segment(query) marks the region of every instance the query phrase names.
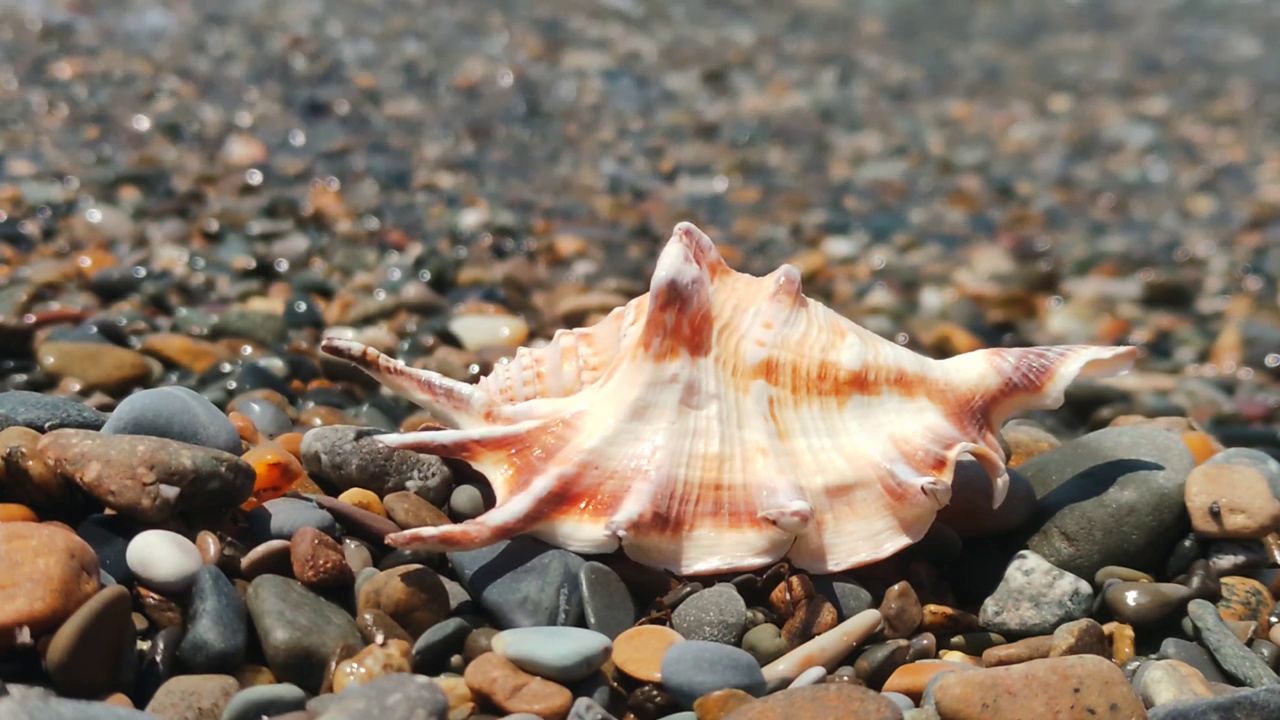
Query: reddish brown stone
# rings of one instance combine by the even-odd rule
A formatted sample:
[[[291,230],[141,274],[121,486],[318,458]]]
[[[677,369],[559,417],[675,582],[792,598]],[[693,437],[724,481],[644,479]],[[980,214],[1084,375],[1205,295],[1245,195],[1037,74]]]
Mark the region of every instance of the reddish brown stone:
[[[0,554],[4,567],[0,575],[0,649],[25,639],[33,640],[55,628],[99,590],[99,563],[96,555],[90,546],[73,533],[53,525],[22,522],[18,523],[0,523]]]
[[[1121,670],[1109,660],[1091,655],[1034,660],[1007,667],[985,669],[974,672],[945,674],[934,684],[933,695],[938,715],[946,720],[1043,720],[1049,717],[1070,720],[1146,720],[1145,708]]]

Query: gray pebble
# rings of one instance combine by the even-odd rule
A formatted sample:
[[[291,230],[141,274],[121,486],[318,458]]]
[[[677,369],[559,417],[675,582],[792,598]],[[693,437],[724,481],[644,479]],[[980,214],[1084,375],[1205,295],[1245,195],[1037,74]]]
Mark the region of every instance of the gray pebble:
[[[380,496],[402,490],[412,491],[437,507],[443,507],[447,504],[454,482],[452,473],[440,457],[387,446],[373,439],[374,435],[385,434],[381,429],[345,425],[314,428],[305,433],[301,445],[302,463],[310,475],[327,480],[343,489],[361,487],[372,490]]]
[[[578,574],[579,585],[587,627],[612,639],[633,625],[636,620],[636,607],[630,591],[615,571],[599,562],[589,561],[582,566]]]
[[[582,601],[577,575],[585,561],[581,557],[528,536],[520,536],[480,549],[448,554],[448,559],[470,596],[477,599],[492,616],[500,628],[526,627],[556,625],[579,625],[582,617]]]
[[[225,414],[206,398],[193,390],[180,386],[167,386],[144,390],[130,395],[121,401],[101,429],[106,435],[143,435],[170,439],[219,450],[239,456],[242,451],[242,442],[236,429]]]
[[[437,674],[444,670],[452,656],[461,651],[467,637],[473,629],[470,623],[459,617],[451,617],[429,628],[418,637],[412,648],[412,665],[416,673],[428,675]]]
[[[295,580],[275,575],[262,575],[250,584],[246,599],[250,615],[269,668],[280,680],[293,683],[312,693],[320,689],[330,657],[344,643],[359,648],[364,645],[352,617],[339,607],[320,597]]]
[[[1207,648],[1228,675],[1251,687],[1261,687],[1280,684],[1280,677],[1268,667],[1265,661],[1246,647],[1228,628],[1213,604],[1203,599],[1193,599],[1188,603],[1187,612],[1199,635],[1199,639]]]
[[[1280,688],[1275,686],[1225,694],[1211,698],[1179,701],[1151,709],[1148,714],[1149,720],[1274,720],[1280,717]]]
[[[432,680],[423,676],[405,673],[396,673],[379,677],[365,684],[351,686],[333,700],[325,704],[323,711],[317,714],[314,720],[371,720],[447,720],[449,705],[445,692]]]
[[[1227,449],[1216,454],[1203,464],[1208,465],[1230,465],[1247,467],[1257,470],[1267,479],[1273,494],[1280,499],[1280,462],[1263,451],[1254,448],[1236,447]]]
[[[747,614],[745,602],[733,586],[726,584],[721,584],[695,593],[677,607],[671,617],[671,627],[688,640],[702,640],[737,646],[744,632]]]
[[[980,607],[979,619],[983,628],[997,633],[1019,635],[1036,635],[1051,634],[1061,624],[1087,616],[1092,608],[1093,592],[1088,582],[1049,563],[1038,554],[1025,550],[1016,554],[1010,563],[999,585]]]
[[[758,697],[764,693],[766,684],[761,668],[752,656],[739,648],[714,642],[688,640],[672,645],[663,657],[661,665],[662,685],[682,707],[691,708],[696,700],[707,693],[727,688],[736,688]]]
[[[485,504],[483,494],[478,487],[468,484],[462,484],[454,488],[449,499],[449,510],[451,517],[458,521],[464,521],[477,517],[485,512]]]
[[[196,674],[234,673],[244,659],[247,647],[248,634],[247,611],[244,601],[232,583],[218,567],[205,565],[195,575],[185,632],[178,646],[178,661],[186,672]]]
[[[491,639],[491,646],[494,652],[507,659],[526,672],[560,683],[571,683],[584,680],[601,668],[610,655],[612,644],[610,638],[592,630],[574,627],[541,627],[515,628],[501,631]]]
[[[33,695],[0,697],[0,717],[4,720],[159,720],[156,715],[138,710],[115,706],[100,702],[74,700],[57,697]]]
[[[617,720],[615,716],[610,713],[596,701],[588,697],[578,697],[572,705],[568,716],[568,720]]]
[[[274,539],[290,540],[296,531],[304,527],[314,527],[331,536],[338,536],[338,525],[333,515],[310,501],[291,497],[283,497],[270,500],[250,511],[248,515],[249,528],[259,542]]]
[[[0,392],[0,430],[15,426],[24,427],[44,433],[61,428],[70,428],[90,430],[100,430],[107,421],[108,415],[73,399],[22,390]]]
[[[239,691],[228,703],[221,716],[221,720],[254,720],[304,709],[308,695],[299,687],[290,683],[278,683],[247,687]]]
[[[236,406],[236,410],[251,420],[258,431],[269,438],[274,438],[292,431],[293,424],[288,415],[275,404],[267,400],[258,398],[247,398],[239,401]]]

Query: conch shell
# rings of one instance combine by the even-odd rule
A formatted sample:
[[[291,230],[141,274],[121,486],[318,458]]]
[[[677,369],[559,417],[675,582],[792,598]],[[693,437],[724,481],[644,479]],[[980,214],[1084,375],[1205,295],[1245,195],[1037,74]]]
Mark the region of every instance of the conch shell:
[[[641,563],[686,575],[757,569],[788,556],[795,567],[815,573],[835,572],[877,561],[920,539],[950,497],[954,465],[967,452],[992,476],[997,506],[1006,494],[1008,478],[996,431],[1015,412],[1061,405],[1064,388],[1077,377],[1112,375],[1130,368],[1136,348],[1079,346],[986,349],[935,361],[882,338],[802,294],[799,270],[788,264],[761,278],[728,268],[710,239],[691,223],[680,223],[659,257],[649,290],[591,327],[559,331],[545,347],[522,349],[473,386],[409,367],[357,342],[326,338],[322,350],[359,365],[388,388],[432,410],[453,429],[378,435],[385,445],[466,460],[492,483],[497,505],[478,517],[458,524],[413,529],[386,536],[390,546],[455,551],[479,548],[524,532],[578,553],[624,552]]]

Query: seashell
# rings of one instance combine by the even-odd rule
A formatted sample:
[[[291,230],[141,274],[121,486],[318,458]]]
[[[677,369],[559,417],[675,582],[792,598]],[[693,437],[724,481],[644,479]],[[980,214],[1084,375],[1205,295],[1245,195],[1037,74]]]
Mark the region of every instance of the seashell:
[[[799,269],[788,264],[761,278],[731,270],[708,237],[691,223],[680,223],[659,256],[649,290],[590,327],[559,331],[543,348],[520,348],[512,359],[472,385],[407,366],[359,343],[331,338],[321,341],[324,352],[354,362],[390,389],[434,411],[449,429],[376,436],[386,445],[466,460],[492,483],[497,505],[479,517],[453,525],[417,528],[386,536],[388,545],[447,551],[475,549],[525,532],[577,553],[608,553],[620,547],[638,562],[686,575],[758,569],[787,556],[796,567],[815,573],[836,572],[880,560],[921,538],[948,499],[957,458],[971,454],[993,478],[995,504],[1002,502],[1009,481],[996,431],[1008,417],[1023,410],[1059,407],[1065,387],[1076,378],[1107,376],[1127,371],[1137,355],[1134,347],[1070,346],[982,349],[943,360],[931,359],[877,336],[801,293]]]

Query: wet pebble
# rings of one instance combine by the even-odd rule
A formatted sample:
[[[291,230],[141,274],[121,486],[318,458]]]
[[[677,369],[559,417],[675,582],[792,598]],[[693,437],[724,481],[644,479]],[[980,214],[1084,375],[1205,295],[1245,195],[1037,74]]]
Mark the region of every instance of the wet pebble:
[[[264,399],[250,398],[237,404],[236,410],[250,420],[258,431],[270,439],[293,431],[293,422],[283,410],[275,404]]]
[[[449,600],[447,591],[436,572],[422,565],[408,564],[380,572],[362,585],[358,592],[357,606],[359,611],[378,609],[385,613],[415,638],[433,626],[447,618],[449,614]]]
[[[670,646],[661,659],[662,685],[682,707],[691,708],[697,699],[711,692],[728,688],[736,688],[758,697],[765,692],[765,679],[760,667],[752,656],[739,648],[715,642],[688,640]]]
[[[260,542],[273,539],[289,541],[301,528],[308,527],[316,529],[327,535],[334,536],[338,534],[337,522],[331,513],[310,501],[291,497],[281,497],[266,502],[251,510],[248,516],[249,526],[254,535]]]
[[[236,429],[224,414],[205,397],[188,388],[179,386],[169,386],[143,390],[130,395],[120,402],[100,431],[106,435],[140,435],[165,438],[227,452],[239,456],[242,451],[242,442]]]
[[[204,565],[195,573],[185,631],[177,650],[177,659],[185,671],[193,673],[232,673],[239,667],[247,652],[248,636],[247,609],[243,599],[233,584],[217,566]]]
[[[250,584],[246,597],[247,607],[269,668],[280,680],[293,683],[311,693],[320,690],[330,657],[343,645],[363,646],[353,619],[345,611],[308,590],[295,580],[274,575],[262,575]]]
[[[572,683],[584,679],[599,670],[611,654],[612,644],[609,638],[588,628],[552,627],[509,628],[492,637],[491,645],[493,652],[507,659],[526,672],[560,683]]]
[[[226,705],[220,720],[259,720],[263,717],[271,717],[301,710],[305,707],[307,695],[301,688],[290,683],[274,683],[263,685],[245,687],[236,693]]]
[[[581,594],[584,617],[588,628],[596,631],[611,639],[633,625],[636,619],[636,607],[630,591],[616,572],[607,566],[595,561],[587,561],[578,571],[579,590]]]
[[[413,668],[415,672],[426,674],[434,674],[443,670],[453,655],[462,651],[467,640],[474,628],[465,620],[459,617],[451,617],[440,622],[427,629],[417,638],[412,647]]]
[[[1160,622],[1179,612],[1192,595],[1191,589],[1183,585],[1171,583],[1131,582],[1120,581],[1109,584],[1103,592],[1103,600],[1114,617],[1125,623],[1133,625],[1141,625]]]
[[[174,532],[158,529],[149,529],[141,532],[131,539],[126,550],[126,560],[131,572],[141,584],[162,593],[182,593],[190,587],[198,570],[203,566],[203,561],[195,544],[185,537]]]

